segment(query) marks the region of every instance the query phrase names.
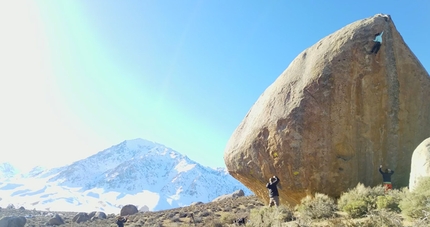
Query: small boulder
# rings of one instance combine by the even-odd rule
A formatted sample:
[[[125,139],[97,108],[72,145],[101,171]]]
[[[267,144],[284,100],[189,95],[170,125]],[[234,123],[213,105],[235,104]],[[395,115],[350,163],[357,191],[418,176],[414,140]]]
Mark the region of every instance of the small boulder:
[[[62,219],[60,215],[56,214],[55,215],[55,216],[48,221],[47,224],[48,225],[60,225],[65,224],[63,219]]]
[[[89,218],[92,219],[96,213],[96,211],[91,211],[93,212],[88,213]]]
[[[149,211],[149,207],[145,205],[143,205],[139,210],[139,212],[148,212]]]
[[[98,211],[93,215],[92,219],[93,218],[98,219],[106,219],[107,217],[107,216],[104,212]]]
[[[191,206],[196,206],[204,204],[205,203],[198,201],[200,202],[194,202],[189,205]]]
[[[80,223],[85,222],[89,220],[90,220],[90,218],[88,214],[84,212],[81,212],[77,214],[77,216],[76,214],[72,220],[73,222]]]
[[[138,213],[138,210],[136,206],[134,205],[129,204],[122,207],[122,208],[120,212],[120,216],[124,216],[131,215]]]
[[[216,198],[211,202],[216,202],[226,199],[230,198],[234,198],[241,197],[245,195],[243,190],[239,189],[241,190],[238,190],[230,194],[223,195]]]

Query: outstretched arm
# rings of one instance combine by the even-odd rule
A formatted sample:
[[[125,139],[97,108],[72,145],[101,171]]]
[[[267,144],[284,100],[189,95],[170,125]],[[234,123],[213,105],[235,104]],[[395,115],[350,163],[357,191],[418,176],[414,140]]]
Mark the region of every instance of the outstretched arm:
[[[380,165],[379,170],[380,173],[383,174],[382,167],[382,165]]]

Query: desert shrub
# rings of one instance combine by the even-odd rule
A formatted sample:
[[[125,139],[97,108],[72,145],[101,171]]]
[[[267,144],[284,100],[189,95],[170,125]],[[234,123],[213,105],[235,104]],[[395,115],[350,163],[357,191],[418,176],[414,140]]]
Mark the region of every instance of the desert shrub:
[[[424,216],[415,220],[413,224],[414,227],[426,227],[430,226],[430,213],[425,211],[423,213]]]
[[[361,182],[354,188],[349,190],[341,195],[338,201],[338,208],[343,211],[347,213],[352,217],[355,218],[363,216],[368,212],[376,208],[376,202],[378,196],[384,196],[385,192],[384,188],[381,186],[377,186],[372,188],[370,187],[365,187]]]
[[[362,223],[361,222],[361,226],[365,226],[372,227],[376,226],[381,227],[403,227],[403,223],[401,218],[393,212],[383,209],[381,210],[375,210],[369,211],[368,215],[366,216],[370,217]]]
[[[233,223],[233,222],[236,218],[233,214],[229,213],[222,213],[221,217],[220,218],[220,222],[223,224],[229,224]]]
[[[308,217],[312,219],[316,219],[327,218],[333,216],[334,212],[335,212],[336,206],[333,199],[326,195],[325,194],[315,193],[315,197],[307,196],[301,200],[301,204],[297,206],[297,209],[300,214],[301,217]]]
[[[204,226],[213,227],[222,227],[224,226],[220,221],[212,219],[207,219],[209,220],[206,220],[204,224],[206,225]]]
[[[199,217],[195,217],[194,219],[194,223],[203,223],[203,218]]]
[[[252,209],[250,213],[249,222],[250,223],[246,226],[262,227],[267,226],[267,227],[272,226],[278,226],[285,222],[289,221],[293,219],[293,209],[285,205],[281,205],[277,207],[264,207],[257,209]]]
[[[407,217],[419,219],[424,218],[430,211],[430,177],[424,177],[417,183],[416,188],[412,191],[408,192],[405,196],[400,202],[399,208],[401,208],[403,215],[404,213]]]
[[[399,213],[401,210],[399,206],[400,202],[405,196],[407,192],[407,188],[404,188],[400,190],[395,189],[391,190],[390,190],[383,196],[378,196],[376,201],[377,209],[379,210],[383,209]]]
[[[327,227],[329,226],[332,227],[371,227],[367,225],[362,221],[357,221],[349,217],[343,217],[339,218],[331,219],[327,220],[328,224]]]
[[[231,212],[231,207],[225,207],[221,210],[224,212]]]

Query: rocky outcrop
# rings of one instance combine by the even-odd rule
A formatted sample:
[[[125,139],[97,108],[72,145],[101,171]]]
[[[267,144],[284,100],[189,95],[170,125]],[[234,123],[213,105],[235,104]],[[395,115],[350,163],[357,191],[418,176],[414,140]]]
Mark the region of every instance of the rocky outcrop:
[[[226,199],[230,198],[234,198],[241,197],[245,195],[243,190],[238,190],[234,192],[229,194],[218,196],[220,197],[215,198],[212,202],[216,202]]]
[[[414,190],[418,182],[421,177],[430,177],[430,138],[426,138],[422,143],[420,143],[414,151],[412,157],[411,164],[411,168],[409,184],[409,188],[411,191]]]
[[[124,216],[131,215],[138,213],[138,210],[136,206],[131,204],[127,204],[129,205],[126,205],[122,207],[120,212],[120,216]]]
[[[381,177],[378,171],[379,163],[395,171],[392,180],[394,188],[408,185],[412,152],[418,144],[430,135],[430,77],[419,61],[407,46],[390,17],[386,15],[377,15],[355,22],[324,38],[309,48],[300,53],[274,83],[268,87],[255,103],[232,135],[225,149],[224,160],[230,174],[240,181],[262,199],[268,200],[265,185],[270,176],[276,175],[280,178],[279,189],[281,203],[286,202],[293,204],[299,203],[301,198],[319,192],[335,197],[360,182],[371,187],[381,183]],[[369,53],[373,45],[374,34],[384,31],[382,47],[376,55]]]

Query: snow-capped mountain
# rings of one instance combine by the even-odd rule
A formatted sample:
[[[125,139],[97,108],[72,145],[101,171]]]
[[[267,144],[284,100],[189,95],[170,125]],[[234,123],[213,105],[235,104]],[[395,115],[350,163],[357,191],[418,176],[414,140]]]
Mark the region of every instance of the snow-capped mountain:
[[[31,172],[11,181],[0,182],[0,206],[4,207],[11,203],[16,206],[23,206],[27,208],[78,211],[85,207],[91,210],[102,210],[117,213],[119,207],[128,204],[133,204],[144,210],[160,210],[189,205],[194,202],[208,202],[221,195],[228,194],[240,189],[244,190],[245,194],[251,193],[247,188],[227,173],[225,169],[215,169],[204,167],[185,156],[163,145],[140,139],[125,141],[84,159],[63,167],[47,170],[40,168],[35,168]],[[8,177],[14,176],[9,173]]]

